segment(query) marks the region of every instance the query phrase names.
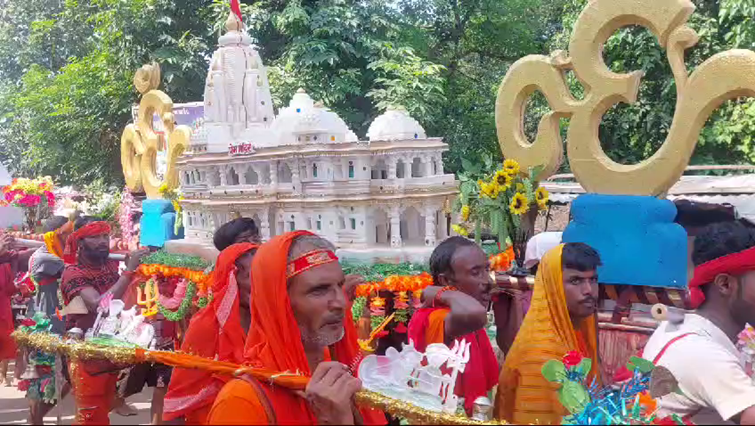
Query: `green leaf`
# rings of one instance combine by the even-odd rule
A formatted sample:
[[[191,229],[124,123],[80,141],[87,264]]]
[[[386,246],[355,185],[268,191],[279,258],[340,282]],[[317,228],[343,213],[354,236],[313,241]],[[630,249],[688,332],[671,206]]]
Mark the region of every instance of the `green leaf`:
[[[570,381],[566,381],[558,391],[559,400],[566,409],[571,413],[577,413],[583,410],[584,408],[591,400],[589,394],[585,388],[581,383]]]
[[[655,367],[655,366],[652,362],[636,356],[632,356],[628,365],[632,365],[639,369],[640,372],[644,374],[650,373]],[[630,368],[631,371],[634,371],[634,368]]]
[[[557,360],[548,360],[543,366],[541,370],[542,374],[548,381],[553,382],[562,382],[566,380],[567,374],[566,369],[564,365],[561,361]]]
[[[577,365],[576,370],[581,374],[586,376],[590,371],[592,366],[592,360],[589,358],[583,358],[579,364]]]

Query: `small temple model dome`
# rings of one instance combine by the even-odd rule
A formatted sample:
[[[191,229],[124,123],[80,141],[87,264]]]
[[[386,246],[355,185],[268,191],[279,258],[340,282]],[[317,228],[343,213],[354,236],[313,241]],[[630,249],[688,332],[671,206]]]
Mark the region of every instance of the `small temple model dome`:
[[[290,102],[289,106],[281,108],[270,129],[276,134],[276,139],[280,145],[288,145],[312,143],[344,143],[357,142],[357,137],[348,127],[346,123],[337,114],[323,106],[321,102],[316,103],[303,89],[299,89]]]
[[[413,118],[408,113],[403,107],[390,108],[384,113],[376,118],[370,126],[368,131],[367,136],[371,142],[378,141],[409,140],[427,138],[424,128]]]

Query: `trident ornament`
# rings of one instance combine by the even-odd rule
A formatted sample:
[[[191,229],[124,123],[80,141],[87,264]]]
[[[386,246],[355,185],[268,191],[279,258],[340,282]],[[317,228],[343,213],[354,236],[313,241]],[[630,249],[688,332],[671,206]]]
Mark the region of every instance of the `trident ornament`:
[[[157,303],[159,295],[159,291],[155,279],[150,279],[145,283],[143,292],[141,287],[137,287],[137,304],[142,307],[141,315],[145,317],[153,316],[158,313],[158,308]]]

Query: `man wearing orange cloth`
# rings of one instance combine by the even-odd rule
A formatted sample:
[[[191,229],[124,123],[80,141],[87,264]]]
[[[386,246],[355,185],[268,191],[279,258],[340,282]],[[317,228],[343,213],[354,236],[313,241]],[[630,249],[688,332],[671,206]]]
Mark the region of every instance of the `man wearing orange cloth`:
[[[15,240],[11,235],[0,230],[0,383],[5,382],[5,386],[13,386],[12,380],[7,377],[8,362],[13,359],[17,359],[17,347],[10,334],[14,331],[14,322],[11,298],[17,291],[15,279],[19,271],[24,271],[34,250],[15,251]],[[17,380],[19,373],[17,364],[16,372]]]
[[[344,290],[345,278],[331,243],[305,231],[297,231],[278,236],[259,248],[253,261],[252,275],[256,284],[252,286],[251,310],[252,318],[244,354],[245,364],[274,371],[297,373],[311,378],[304,392],[297,392],[256,380],[246,375],[228,382],[220,392],[209,414],[208,424],[385,424],[384,414],[373,410],[354,408],[353,396],[361,387],[361,382],[352,375],[361,359],[354,327]]]
[[[497,383],[499,366],[489,338],[485,330],[487,322],[487,308],[491,299],[491,281],[489,259],[481,248],[474,242],[459,236],[446,239],[433,252],[430,258],[430,269],[434,285],[424,290],[423,295],[425,307],[416,311],[409,324],[408,335],[418,351],[424,352],[428,344],[441,343],[451,347],[455,340],[470,342],[470,358],[463,373],[459,376],[455,392],[463,401],[465,410],[471,417],[475,400],[488,394]]]
[[[180,351],[208,358],[240,364],[244,361],[244,345],[251,320],[250,304],[251,292],[251,265],[253,256],[258,246],[249,242],[233,244],[222,251],[217,259],[212,290],[213,297],[212,302],[193,316]],[[181,368],[175,368],[165,397],[163,418],[168,421],[183,417],[185,424],[205,424],[211,407],[222,387],[230,378],[226,375],[214,375],[206,371]]]
[[[63,256],[66,265],[61,281],[61,292],[66,305],[83,303],[85,312],[67,313],[67,331],[77,327],[83,334],[94,325],[101,300],[109,298],[120,299],[129,286],[132,277],[140,263],[142,257],[149,253],[149,249],[141,249],[131,253],[127,262],[127,270],[119,276],[117,262],[108,260],[110,227],[106,222],[96,221],[90,218],[81,218],[76,221],[73,234],[68,237]],[[72,361],[70,371],[71,381],[75,398],[76,412],[75,424],[109,424],[109,413],[115,396],[118,367],[107,361],[89,362]]]
[[[501,371],[495,406],[495,417],[516,424],[560,424],[563,416],[568,414],[557,398],[557,385],[549,382],[543,377],[541,370],[544,363],[552,359],[560,359],[570,351],[578,351],[584,356],[593,360],[589,381],[598,377],[599,363],[597,356],[597,320],[598,278],[596,270],[601,264],[598,252],[583,243],[567,243],[548,251],[542,259],[536,277],[532,302]]]

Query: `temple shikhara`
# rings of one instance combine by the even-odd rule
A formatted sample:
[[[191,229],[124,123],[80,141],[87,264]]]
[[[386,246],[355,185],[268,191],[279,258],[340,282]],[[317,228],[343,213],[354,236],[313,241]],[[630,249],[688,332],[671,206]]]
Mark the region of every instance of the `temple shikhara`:
[[[428,137],[423,127],[402,108],[389,109],[370,125],[366,140],[359,140],[338,115],[300,89],[294,94],[287,107],[274,114],[266,70],[258,53],[236,19],[229,18],[226,32],[219,40],[219,48],[213,55],[206,82],[204,103],[205,119],[203,128],[194,133],[187,151],[177,161],[179,181],[185,198],[183,203],[186,243],[209,243],[216,229],[236,215],[253,218],[260,228],[263,239],[296,229],[311,230],[336,243],[340,248],[369,252],[382,247],[391,252],[404,248],[413,248],[412,253],[430,252],[437,242],[450,235],[448,205],[457,192],[454,174],[444,174],[441,154],[449,148],[441,139]]]

